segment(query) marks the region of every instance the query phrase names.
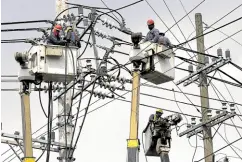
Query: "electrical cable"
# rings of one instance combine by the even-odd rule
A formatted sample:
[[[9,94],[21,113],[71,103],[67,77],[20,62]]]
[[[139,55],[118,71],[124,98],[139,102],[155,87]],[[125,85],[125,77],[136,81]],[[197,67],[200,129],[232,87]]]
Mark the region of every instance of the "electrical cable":
[[[86,45],[83,51],[77,58],[77,59],[81,58],[81,57],[85,52],[88,46],[88,43],[86,43]],[[91,34],[89,34],[88,41],[87,42],[91,41],[90,40]]]
[[[89,99],[87,106],[85,109],[85,111],[81,126],[80,127],[76,141],[73,148],[75,149],[79,138],[84,124],[85,122],[86,117],[88,113],[89,106],[92,98],[93,93],[91,93]],[[93,92],[95,86],[95,82],[93,83],[92,92]],[[74,153],[74,149],[73,152],[72,152],[70,157],[72,157]]]
[[[148,162],[147,156],[145,154],[145,149],[144,144],[143,135],[144,133],[142,131],[142,145],[143,149],[146,162]]]
[[[72,147],[71,149],[72,146],[75,133],[77,122],[78,117],[80,112],[80,108],[82,99],[83,91],[85,80],[83,80],[82,83],[82,93],[80,95],[79,103],[77,107],[76,120],[75,119],[74,129],[72,133],[72,136],[69,149],[68,152],[68,158],[70,158],[70,154]]]
[[[211,25],[209,26],[212,26],[216,24],[217,23],[230,14],[236,10],[240,7],[242,6],[242,4],[241,4],[235,8],[231,11],[218,20]]]
[[[231,102],[231,101],[224,100],[208,97],[202,96],[194,94],[184,92],[187,96],[188,95],[195,97],[199,97],[208,99],[221,102]],[[149,84],[145,84],[142,86],[154,88],[157,89],[161,89],[162,90],[169,91],[178,93],[182,93],[183,92],[173,90],[172,89],[162,88],[164,87],[154,86]],[[234,103],[238,105],[242,106],[242,104],[234,102],[232,103]]]
[[[96,7],[81,5],[67,2],[65,3],[68,4],[78,6],[85,8],[90,9],[94,8],[98,10],[95,11],[103,13],[104,12],[100,11],[100,9],[103,10],[113,10],[109,8]],[[124,23],[124,18],[123,17],[119,12],[115,11],[112,11],[118,14],[121,18]],[[117,20],[117,21],[120,25],[120,22],[119,22],[117,17],[115,16],[117,18],[113,18],[111,15],[107,15],[109,16],[115,20]]]
[[[179,106],[176,98],[175,92],[173,91],[173,94],[174,94],[174,99],[176,104],[175,103],[182,114],[184,112],[181,110],[180,106]],[[184,116],[188,124],[189,123],[187,118],[184,114]],[[174,89],[173,89],[174,90]]]
[[[198,7],[203,3],[206,1],[204,0],[202,1],[191,10],[187,13],[185,14],[187,15],[185,15],[174,24],[169,28],[168,29],[168,30],[164,32],[166,33],[171,30],[174,26],[186,17]]]
[[[24,21],[10,22],[5,22],[0,24],[3,25],[9,25],[20,24],[33,23],[43,23],[41,22],[51,23],[52,25],[52,21],[50,20],[32,20],[30,21]]]
[[[40,28],[22,28],[8,29],[1,29],[1,32],[8,32],[21,31],[30,31],[34,30],[39,31],[41,29],[46,28],[47,30],[50,28],[46,27],[42,27]]]
[[[110,9],[107,5],[103,0],[100,1],[106,6],[104,7],[108,7],[106,8]],[[112,13],[113,15],[118,21],[120,24],[120,22],[116,15],[113,14],[115,13]]]
[[[218,151],[219,151],[228,146],[230,146],[230,147],[238,157],[242,160],[242,157],[236,152],[232,146],[233,144],[234,143],[241,139],[242,139],[242,137],[241,137],[237,140],[236,140],[233,142],[228,143],[226,140],[227,139],[223,139],[225,138],[218,132],[217,132],[220,136],[227,144],[226,146],[214,152],[213,154],[217,152]],[[198,162],[202,160],[203,159],[199,160]],[[209,154],[208,156],[210,156]],[[206,157],[205,156],[205,158],[206,158]]]
[[[226,84],[224,82],[224,87],[225,85],[226,89],[228,92],[233,102],[235,101],[233,97]],[[237,105],[236,103],[236,107],[240,114],[241,114],[241,113],[238,106]],[[218,73],[221,79],[222,79],[222,77],[220,73]],[[240,117],[239,118],[242,122],[242,119]]]
[[[186,42],[187,40],[183,32],[177,22],[175,18],[167,4],[165,0],[163,0],[164,3],[170,14],[175,22],[175,23],[180,31],[185,40]],[[188,45],[190,49],[192,49],[189,43],[186,44]],[[194,52],[193,54],[195,55]],[[180,42],[179,41],[179,43],[180,43]]]
[[[42,151],[41,155],[37,158],[36,162],[37,162],[41,159],[45,152],[45,151],[47,148],[47,147],[46,145],[45,150]]]
[[[227,136],[226,125],[224,125],[224,135],[227,142],[230,143]],[[241,152],[242,152],[242,150],[237,147],[233,145],[230,145],[235,148]],[[241,136],[240,135],[240,137],[241,137]]]
[[[231,35],[229,35],[229,36],[225,38],[213,45],[207,48],[206,49],[206,50],[210,49],[224,41],[239,33],[242,31],[242,29],[236,32]]]
[[[41,108],[43,112],[46,117],[47,119],[48,117],[43,107],[41,96],[41,90],[40,92],[41,87],[41,83],[39,86],[39,100],[41,107]]]
[[[149,0],[145,0],[148,5],[157,16],[162,22],[166,27],[168,30],[169,28],[166,24],[161,18],[159,15],[150,4],[148,1]],[[180,42],[177,37],[176,37],[172,31],[170,31],[170,32],[177,41],[179,44]],[[187,53],[191,58],[191,56],[187,51]]]
[[[192,25],[194,29],[196,29],[195,26],[192,21],[189,15],[188,14],[187,10],[186,10],[184,5],[183,4],[181,0],[179,0],[183,9],[187,15],[188,18]],[[203,2],[204,2],[204,1],[203,0]]]
[[[51,138],[52,122],[53,110],[52,95],[52,82],[50,82],[49,85],[49,97],[48,112],[48,118],[47,133],[48,133],[47,140],[48,141],[47,145],[47,149],[46,162],[49,162],[50,154]]]
[[[197,141],[198,143],[197,138],[197,133],[196,135],[196,145],[192,159],[192,162],[193,162],[197,149]]]

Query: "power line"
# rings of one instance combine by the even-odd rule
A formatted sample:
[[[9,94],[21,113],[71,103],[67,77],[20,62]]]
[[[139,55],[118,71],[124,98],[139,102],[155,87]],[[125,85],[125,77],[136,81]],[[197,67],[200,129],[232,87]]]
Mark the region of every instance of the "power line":
[[[150,4],[148,1],[149,0],[145,0],[148,5],[157,16],[162,22],[166,27],[168,30],[169,28],[166,24],[161,18],[159,15]],[[179,44],[180,42],[171,30],[170,32],[177,41]],[[187,53],[191,58],[191,56],[187,51]]]
[[[220,41],[213,45],[207,48],[206,49],[206,50],[210,49],[219,44],[226,40],[239,33],[242,31],[242,29],[229,36]]]
[[[209,26],[213,26],[214,25],[223,19],[230,14],[236,10],[240,7],[242,6],[242,4],[241,4],[235,8],[231,11],[222,17],[211,25]]]
[[[108,7],[106,8],[110,9],[107,5],[103,0],[100,1],[106,6],[104,7]],[[116,15],[114,15],[114,13],[111,14],[120,22]]]
[[[204,0],[202,1],[191,10],[179,20],[169,28],[168,29],[168,30],[164,32],[166,33],[172,29],[170,28],[172,28],[178,23],[186,17],[198,7],[203,3],[206,1]]]
[[[204,157],[201,159],[195,162],[198,162],[208,157],[209,156],[210,156],[217,152],[222,150],[227,147],[237,142],[242,139],[242,138],[240,138],[234,141],[219,149],[215,151],[211,154],[210,154],[205,157]]]
[[[165,0],[163,0],[163,1],[167,8],[170,14],[175,22],[175,23],[180,31],[185,40],[186,42],[187,40],[183,32],[177,22],[175,18],[167,4]],[[192,49],[189,43],[188,44],[189,48]],[[180,43],[180,42],[179,41],[179,43]]]
[[[238,44],[238,45],[242,46],[242,44],[233,38],[231,37],[229,38]],[[226,36],[227,37],[229,37],[229,35],[219,30],[217,31],[219,32]],[[205,30],[208,28],[212,28],[213,30],[214,28],[210,26],[211,27],[207,27],[209,26],[207,24],[203,22],[204,25],[206,25]]]
[[[1,23],[1,25],[10,25],[19,24],[34,23],[41,23],[46,22],[44,23],[49,23],[53,24],[53,21],[49,20],[32,20],[30,21],[22,21],[8,22]]]
[[[186,10],[184,5],[183,4],[181,0],[179,0],[181,4],[182,7],[187,15],[187,16],[189,19],[189,20],[194,28],[195,30],[195,26],[192,21],[190,17],[187,12],[187,10]],[[203,2],[204,2],[204,1],[203,0]]]

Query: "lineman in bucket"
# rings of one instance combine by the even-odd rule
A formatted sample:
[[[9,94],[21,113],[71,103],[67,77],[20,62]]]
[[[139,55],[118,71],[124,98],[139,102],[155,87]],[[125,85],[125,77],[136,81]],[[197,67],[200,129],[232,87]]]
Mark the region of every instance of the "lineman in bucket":
[[[152,133],[152,146],[156,146],[157,141],[160,137],[161,139],[162,144],[167,145],[167,138],[170,146],[171,132],[169,128],[169,124],[167,119],[163,118],[162,119],[163,111],[163,110],[159,108],[158,107],[155,114],[151,114],[149,118],[149,122],[152,126],[151,125]]]

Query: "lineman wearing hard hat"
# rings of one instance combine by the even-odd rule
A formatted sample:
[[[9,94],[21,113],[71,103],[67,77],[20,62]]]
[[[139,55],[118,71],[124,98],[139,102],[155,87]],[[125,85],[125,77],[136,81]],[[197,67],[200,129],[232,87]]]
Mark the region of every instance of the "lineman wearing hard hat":
[[[172,45],[170,41],[165,35],[165,33],[161,33],[163,32],[159,33],[160,36],[158,40],[158,43],[168,47],[171,47]]]
[[[166,136],[168,135],[164,134],[167,132],[166,125],[169,122],[165,120],[167,119],[165,119],[161,117],[163,113],[163,110],[159,108],[157,109],[155,114],[151,114],[149,120],[149,124],[151,124],[152,138],[152,144],[153,146],[156,145],[158,139],[161,138],[161,139]]]
[[[60,33],[62,29],[62,26],[58,24],[56,25],[55,25],[48,39],[48,43],[47,41],[48,44],[59,45],[64,45],[68,42],[67,41],[63,40],[61,40]]]
[[[78,38],[77,34],[73,31],[72,27],[69,26],[69,28],[68,26],[65,32],[66,32],[66,37],[65,38],[71,47],[72,46],[76,46],[80,48],[81,47],[79,38]]]
[[[147,22],[148,27],[150,31],[149,31],[143,41],[144,42],[149,41],[153,43],[157,43],[159,38],[159,30],[155,28],[154,21],[151,19],[150,18]]]

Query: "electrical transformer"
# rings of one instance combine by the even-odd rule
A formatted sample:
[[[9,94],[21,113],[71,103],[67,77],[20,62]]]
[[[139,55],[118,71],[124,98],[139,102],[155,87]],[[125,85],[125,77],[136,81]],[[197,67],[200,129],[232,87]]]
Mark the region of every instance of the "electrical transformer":
[[[77,47],[68,47],[52,45],[33,45],[26,54],[27,69],[30,75],[35,76],[35,80],[42,80],[48,82],[48,81],[59,82],[69,82],[73,80],[77,74],[77,56],[79,55],[79,51]],[[65,62],[67,66],[65,71]],[[23,74],[20,70],[20,75]],[[25,69],[21,69],[22,71]],[[18,77],[21,78],[21,76]],[[66,60],[67,62],[64,61]]]
[[[142,78],[148,81],[157,85],[160,84],[174,80],[175,76],[174,61],[174,57],[175,55],[172,49],[166,47],[166,46],[155,43],[146,42],[144,43],[140,43],[138,48],[133,48],[130,53],[130,61],[141,61],[142,63],[141,78]]]

